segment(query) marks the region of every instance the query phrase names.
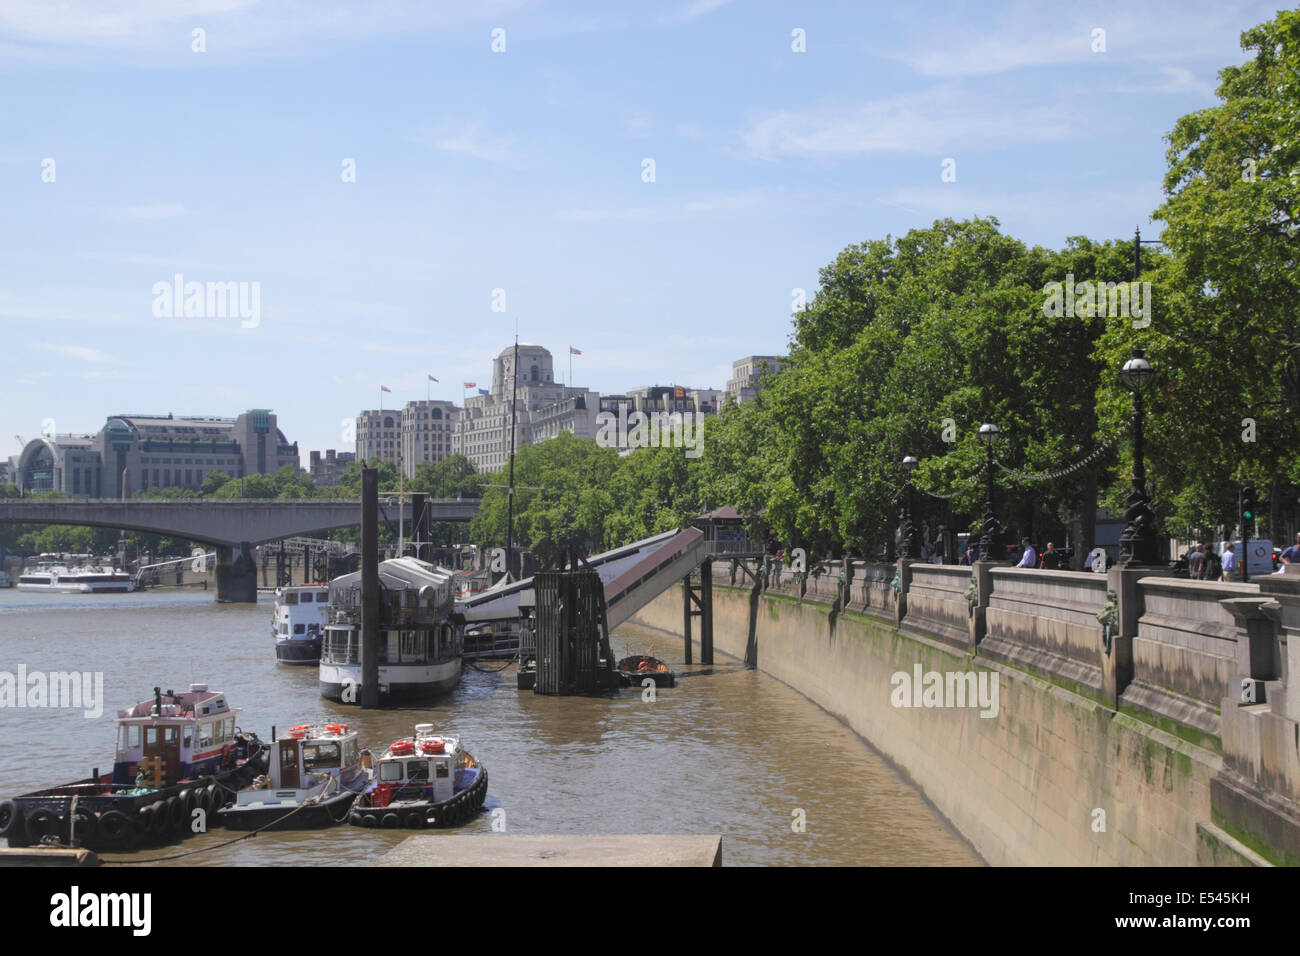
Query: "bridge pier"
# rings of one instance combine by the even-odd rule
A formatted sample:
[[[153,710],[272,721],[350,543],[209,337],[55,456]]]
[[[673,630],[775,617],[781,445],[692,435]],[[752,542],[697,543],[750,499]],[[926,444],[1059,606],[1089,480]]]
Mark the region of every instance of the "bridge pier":
[[[217,584],[217,592],[216,597],[219,602],[257,603],[257,568],[250,544],[245,541],[237,547],[221,545],[216,546],[217,562],[216,572]]]
[[[695,585],[693,579],[696,572],[692,571],[683,578],[683,610],[684,664],[692,665],[692,617],[700,617],[701,664],[713,665],[712,578],[712,561],[704,561],[698,570],[701,576],[700,585]]]

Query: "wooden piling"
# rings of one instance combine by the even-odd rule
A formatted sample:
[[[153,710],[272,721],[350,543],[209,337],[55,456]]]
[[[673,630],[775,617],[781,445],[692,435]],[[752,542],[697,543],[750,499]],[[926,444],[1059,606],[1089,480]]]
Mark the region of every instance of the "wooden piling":
[[[361,495],[361,675],[360,705],[364,708],[377,707],[379,703],[378,657],[379,643],[378,510],[378,469],[364,468],[362,472]]]

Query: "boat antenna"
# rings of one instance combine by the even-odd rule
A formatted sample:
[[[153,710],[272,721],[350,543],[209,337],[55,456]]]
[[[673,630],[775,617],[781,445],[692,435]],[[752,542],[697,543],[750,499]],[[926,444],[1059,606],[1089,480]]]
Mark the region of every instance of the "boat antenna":
[[[512,559],[514,492],[514,462],[515,456],[518,366],[518,334],[516,330],[512,367],[511,431],[508,482],[508,513],[506,551],[506,582],[512,581]]]

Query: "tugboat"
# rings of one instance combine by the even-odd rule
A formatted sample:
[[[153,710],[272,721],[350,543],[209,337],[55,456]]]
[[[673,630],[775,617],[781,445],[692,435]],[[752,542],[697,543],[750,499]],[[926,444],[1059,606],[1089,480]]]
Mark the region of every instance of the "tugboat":
[[[272,619],[272,629],[277,661],[288,664],[316,664],[320,661],[322,639],[328,619],[329,592],[327,586],[307,586],[285,587],[278,591]]]
[[[433,734],[433,724],[417,724],[414,737],[397,740],[375,761],[374,776],[349,816],[349,823],[357,826],[414,829],[455,826],[472,818],[480,809],[486,796],[488,781],[487,771],[461,746],[457,738]]]
[[[218,811],[217,819],[225,827],[238,830],[266,829],[270,830],[313,829],[343,823],[361,791],[370,780],[368,752],[359,750],[356,732],[346,724],[332,723],[322,727],[305,724],[291,727],[287,735],[269,744],[269,773],[258,777],[236,794],[235,803]]]
[[[265,744],[254,734],[240,731],[235,722],[239,708],[229,707],[224,693],[209,690],[206,684],[192,684],[188,692],[154,689],[154,697],[117,713],[118,745],[112,773],[100,775],[97,768],[88,779],[29,793],[0,803],[0,833],[12,848],[45,843],[76,845],[92,850],[131,849],[143,842],[157,843],[189,836],[196,808],[209,814],[229,802],[232,792],[266,770]]]
[[[452,571],[409,557],[379,562],[380,600],[379,605],[378,698],[381,705],[426,700],[450,690],[460,681],[463,649],[463,617],[455,612]],[[320,659],[319,688],[323,698],[343,703],[360,705],[362,684],[360,599],[361,573],[356,572],[334,579],[330,585],[329,621]]]

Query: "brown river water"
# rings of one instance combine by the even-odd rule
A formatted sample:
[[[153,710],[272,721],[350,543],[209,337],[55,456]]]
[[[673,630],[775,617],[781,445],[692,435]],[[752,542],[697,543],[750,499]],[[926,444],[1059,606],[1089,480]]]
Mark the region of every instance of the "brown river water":
[[[715,665],[684,667],[681,638],[627,624],[610,637],[618,657],[630,649],[662,657],[682,675],[676,687],[661,689],[652,703],[636,688],[597,698],[553,698],[516,690],[513,667],[496,674],[467,669],[458,688],[435,704],[417,709],[371,711],[325,702],[318,693],[316,668],[276,664],[270,630],[271,597],[256,605],[217,605],[209,592],[158,591],[125,595],[52,595],[0,590],[0,670],[103,672],[103,714],[93,719],[79,710],[0,707],[0,798],[85,777],[93,768],[112,769],[115,711],[151,696],[154,685],[177,689],[202,680],[242,709],[237,724],[269,739],[270,731],[328,716],[359,728],[362,746],[380,748],[424,721],[456,736],[490,772],[486,812],[454,832],[492,832],[493,815],[509,834],[721,833],[724,865],[979,865],[979,857],[893,768],[846,726],[780,682],[719,654]],[[144,860],[208,847],[175,863],[198,865],[366,865],[410,833],[363,829],[345,825],[326,830],[263,834],[221,847],[239,833],[218,829],[169,846],[106,856]],[[805,832],[792,829],[796,808],[806,814]]]

